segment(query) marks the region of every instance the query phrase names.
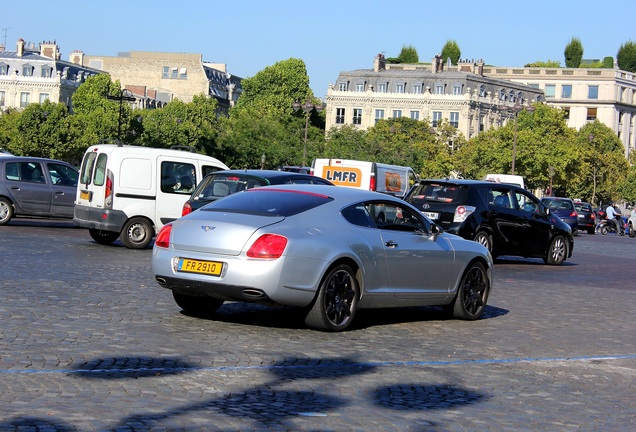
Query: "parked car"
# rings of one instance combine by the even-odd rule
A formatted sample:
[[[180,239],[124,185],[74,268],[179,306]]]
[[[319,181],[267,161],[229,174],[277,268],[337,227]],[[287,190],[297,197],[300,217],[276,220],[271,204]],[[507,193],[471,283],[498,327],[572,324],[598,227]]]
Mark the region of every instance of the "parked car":
[[[574,200],[574,206],[578,215],[578,230],[585,230],[589,234],[595,234],[596,222],[596,215],[592,209],[592,207],[590,203]]]
[[[74,202],[78,178],[78,171],[71,165],[63,161],[53,159],[7,155],[0,155],[0,225],[5,225],[15,216],[55,218],[73,218]]]
[[[158,234],[152,254],[152,270],[158,284],[171,290],[178,306],[192,314],[208,314],[221,307],[224,301],[256,302],[306,308],[305,322],[310,328],[328,331],[342,331],[350,325],[358,309],[405,306],[441,305],[457,319],[476,320],[483,314],[491,287],[492,258],[484,246],[446,233],[403,200],[387,195],[350,188],[316,185],[282,185],[249,189],[216,201],[165,226]],[[377,214],[376,207],[393,208],[392,214],[401,216],[380,223],[371,216]]]
[[[636,237],[636,230],[635,232],[636,226],[636,207],[635,207],[633,208],[632,208],[630,216],[627,222],[628,234],[629,232],[629,237],[632,238]]]
[[[225,170],[209,174],[201,181],[190,197],[184,204],[182,210],[182,215],[186,215],[194,211],[213,201],[233,193],[252,188],[280,184],[313,184],[332,185],[332,183],[324,179],[308,174],[304,174],[287,171],[261,170]]]
[[[544,197],[542,200],[543,204],[551,210],[553,214],[557,215],[557,216],[571,227],[574,236],[578,235],[578,227],[579,223],[578,214],[572,199],[561,197]]]
[[[12,155],[12,153],[8,152],[10,151],[3,149],[5,148],[0,147],[0,156],[5,155]]]
[[[405,199],[446,231],[480,243],[489,249],[494,257],[506,255],[541,258],[548,264],[559,265],[572,255],[574,245],[571,228],[557,217],[536,197],[525,189],[512,184],[488,181],[453,179],[427,179],[419,182],[413,187]]]

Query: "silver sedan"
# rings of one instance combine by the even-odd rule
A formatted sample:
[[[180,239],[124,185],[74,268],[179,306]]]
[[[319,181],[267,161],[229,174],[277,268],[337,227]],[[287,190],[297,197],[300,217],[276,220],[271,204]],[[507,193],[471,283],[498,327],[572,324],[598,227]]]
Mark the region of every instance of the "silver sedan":
[[[227,196],[165,226],[157,235],[152,258],[153,273],[158,284],[171,290],[178,306],[195,315],[211,314],[227,300],[292,306],[307,309],[305,324],[316,330],[341,331],[351,324],[357,309],[408,306],[443,306],[453,317],[469,320],[479,319],[486,305],[491,285],[492,259],[486,248],[477,243],[446,233],[406,202],[384,194],[342,187],[311,185],[288,185],[257,188]]]

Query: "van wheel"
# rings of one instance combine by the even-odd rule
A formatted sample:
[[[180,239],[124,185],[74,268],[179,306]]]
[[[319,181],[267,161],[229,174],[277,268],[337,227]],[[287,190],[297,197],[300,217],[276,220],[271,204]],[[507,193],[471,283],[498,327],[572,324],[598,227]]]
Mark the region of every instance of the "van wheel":
[[[10,201],[4,198],[0,198],[0,225],[6,225],[11,219],[13,215],[13,207]]]
[[[127,248],[134,249],[143,249],[147,247],[153,239],[154,233],[152,225],[144,218],[132,218],[125,224],[120,237],[121,241]]]
[[[89,229],[89,233],[92,238],[99,244],[105,245],[109,245],[116,241],[119,236],[119,233],[110,231],[106,231],[94,229]]]

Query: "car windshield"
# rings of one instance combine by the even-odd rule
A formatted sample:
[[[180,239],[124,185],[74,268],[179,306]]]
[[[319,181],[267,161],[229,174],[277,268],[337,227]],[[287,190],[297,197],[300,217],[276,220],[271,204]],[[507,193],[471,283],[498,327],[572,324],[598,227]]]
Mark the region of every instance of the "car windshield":
[[[571,201],[567,200],[550,199],[546,199],[545,198],[544,203],[548,208],[555,210],[571,210],[573,209],[573,205]]]
[[[413,190],[410,198],[414,200],[420,200],[433,201],[447,203],[461,203],[465,201],[468,194],[468,188],[466,187],[454,184],[438,183],[422,183]]]
[[[243,192],[230,195],[224,199],[215,201],[203,207],[203,211],[244,213],[265,216],[271,216],[284,217],[296,215],[334,200],[331,197],[321,194],[290,190],[268,189],[252,189]]]
[[[209,199],[216,199],[224,197],[231,194],[255,187],[265,186],[268,185],[267,180],[238,174],[226,174],[218,173],[213,175],[211,181],[203,183],[200,189],[196,191],[194,195],[198,198]]]
[[[575,203],[575,207],[577,211],[582,212],[580,211],[590,212],[592,211],[591,206],[590,204]]]

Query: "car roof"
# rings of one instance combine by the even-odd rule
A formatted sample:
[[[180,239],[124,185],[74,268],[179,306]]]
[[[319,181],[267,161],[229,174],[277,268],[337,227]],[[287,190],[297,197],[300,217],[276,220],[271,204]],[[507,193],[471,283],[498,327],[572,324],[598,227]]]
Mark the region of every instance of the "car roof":
[[[222,170],[207,174],[208,176],[221,175],[233,175],[231,174],[240,175],[247,175],[269,179],[280,178],[295,178],[293,177],[302,178],[315,178],[317,177],[309,174],[292,172],[287,171],[252,169],[234,169],[230,170]]]
[[[418,183],[430,183],[441,182],[451,184],[469,186],[494,186],[492,185],[501,186],[512,187],[516,188],[521,189],[518,185],[510,183],[489,181],[484,180],[466,179],[439,178],[441,179],[421,179]]]
[[[68,162],[56,159],[38,157],[24,156],[19,156],[4,154],[0,154],[0,161],[4,160],[8,160],[13,162],[20,161],[46,162],[54,162],[66,164],[70,165]]]
[[[315,185],[299,184],[286,184],[282,185],[273,185],[250,189],[249,192],[275,189],[287,191],[296,191],[304,193],[322,194],[333,198],[337,201],[355,202],[356,201],[383,200],[390,201],[410,205],[405,201],[388,194],[384,194],[379,192],[364,190],[350,187],[325,185],[319,184]]]

